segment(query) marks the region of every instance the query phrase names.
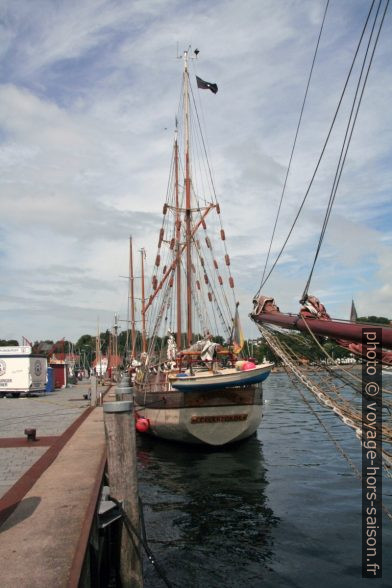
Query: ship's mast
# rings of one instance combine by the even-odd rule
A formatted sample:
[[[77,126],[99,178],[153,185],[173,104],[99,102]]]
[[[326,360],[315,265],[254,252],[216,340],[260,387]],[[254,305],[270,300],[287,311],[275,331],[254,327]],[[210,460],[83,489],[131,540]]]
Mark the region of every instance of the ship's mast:
[[[140,250],[141,256],[141,295],[142,301],[141,299],[142,309],[142,350],[145,354],[147,350],[146,341],[146,336],[145,315],[146,311],[145,304],[145,288],[144,269],[144,265],[145,251],[143,248]]]
[[[118,352],[118,317],[117,313],[115,313],[114,318],[114,325],[113,332],[114,330],[113,347],[113,354],[115,358],[115,365],[114,367],[116,372],[118,368],[117,362]]]
[[[101,348],[100,335],[99,318],[97,318],[97,326],[96,347],[96,374],[98,377],[99,373],[99,368],[102,371]]]
[[[191,250],[191,189],[190,166],[189,139],[189,130],[190,126],[189,115],[189,84],[188,61],[188,51],[184,51],[184,107],[185,155],[185,185],[186,209],[185,213],[186,233],[186,270],[187,292],[187,342],[189,347],[192,342],[192,319],[191,276],[192,263]]]
[[[177,334],[176,338],[177,348],[181,350],[181,335],[182,331],[181,314],[181,244],[180,240],[181,232],[181,225],[179,203],[179,182],[178,165],[179,161],[178,156],[178,140],[177,119],[176,122],[174,150],[175,162],[175,195],[176,217],[176,256],[177,266],[176,270],[177,278],[176,282],[177,292]]]
[[[136,332],[135,327],[135,315],[134,292],[134,285],[133,262],[133,258],[132,237],[130,237],[130,249],[129,268],[130,290],[130,305],[131,327],[131,359],[134,359],[135,355]]]

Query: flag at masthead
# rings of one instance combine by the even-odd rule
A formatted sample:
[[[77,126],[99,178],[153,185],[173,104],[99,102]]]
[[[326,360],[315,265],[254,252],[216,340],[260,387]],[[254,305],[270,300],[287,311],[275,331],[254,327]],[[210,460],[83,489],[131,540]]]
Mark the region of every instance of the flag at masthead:
[[[215,95],[218,91],[218,87],[216,83],[213,83],[207,82],[201,79],[200,77],[196,76],[196,79],[198,88],[203,89],[208,89],[212,91]]]

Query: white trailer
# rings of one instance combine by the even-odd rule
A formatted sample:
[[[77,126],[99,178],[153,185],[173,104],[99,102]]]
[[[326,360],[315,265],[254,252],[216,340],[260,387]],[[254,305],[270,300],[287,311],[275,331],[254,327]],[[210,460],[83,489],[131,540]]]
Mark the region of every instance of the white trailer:
[[[47,360],[45,356],[33,354],[31,346],[20,346],[16,347],[0,347],[0,395],[11,394],[16,398],[22,394],[28,394],[33,392],[40,393],[45,392],[47,379]]]

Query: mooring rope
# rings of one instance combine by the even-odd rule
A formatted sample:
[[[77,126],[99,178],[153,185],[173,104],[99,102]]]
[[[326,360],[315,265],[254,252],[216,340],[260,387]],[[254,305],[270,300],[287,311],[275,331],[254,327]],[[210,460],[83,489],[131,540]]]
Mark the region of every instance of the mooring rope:
[[[125,527],[131,540],[134,542],[134,538],[135,536],[145,550],[148,559],[155,569],[162,580],[168,588],[175,588],[173,584],[169,582],[165,572],[158,562],[156,558],[148,544],[147,539],[144,521],[143,508],[142,502],[139,497],[140,513],[140,521],[142,529],[142,536],[138,531],[133,524],[124,510],[121,502],[109,495],[108,499],[115,503],[122,515]]]

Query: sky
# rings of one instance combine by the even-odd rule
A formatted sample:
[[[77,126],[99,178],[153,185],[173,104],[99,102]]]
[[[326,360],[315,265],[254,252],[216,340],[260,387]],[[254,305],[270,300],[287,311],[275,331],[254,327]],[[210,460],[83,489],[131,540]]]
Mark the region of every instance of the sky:
[[[227,237],[245,334],[252,338],[258,333],[247,317],[259,287],[326,1],[322,0],[72,0],[3,0],[0,4],[0,194],[1,204],[0,227],[0,339],[67,339],[75,342],[82,334],[94,334],[113,325],[114,312],[126,320],[128,257],[128,238],[132,234],[135,250],[146,247],[148,264],[152,265],[169,173],[175,114],[179,98],[182,64],[177,55],[190,46],[200,50],[197,67],[199,77],[218,84],[219,92],[199,91],[217,193]],[[392,118],[390,105],[391,87],[392,11],[385,18],[331,217],[309,291],[323,301],[332,316],[348,318],[353,298],[359,315],[392,316]],[[324,27],[271,254],[271,263],[276,257],[290,227],[309,182],[333,117],[370,4],[370,0],[330,0]],[[284,253],[262,292],[275,298],[281,310],[296,312],[318,241],[350,100],[351,86],[314,185]]]

